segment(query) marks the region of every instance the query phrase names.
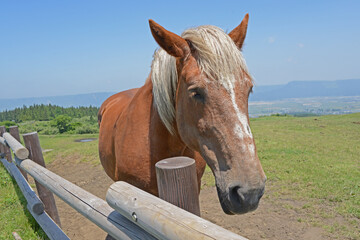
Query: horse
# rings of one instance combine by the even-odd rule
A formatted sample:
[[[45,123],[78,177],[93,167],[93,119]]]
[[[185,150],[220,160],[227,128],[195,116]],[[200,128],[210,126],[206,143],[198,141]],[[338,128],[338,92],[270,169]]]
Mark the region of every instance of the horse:
[[[199,185],[207,163],[215,178],[218,197],[223,210],[227,214],[240,214],[255,210],[264,192],[266,177],[258,157],[254,140],[249,124],[248,107],[248,99],[253,87],[253,81],[241,51],[247,30],[249,16],[247,13],[241,23],[228,34],[218,27],[206,25],[186,30],[180,36],[167,30],[153,20],[149,20],[150,29],[153,37],[160,47],[154,54],[149,76],[142,87],[117,93],[104,101],[98,113],[99,131],[99,154],[102,165],[107,175],[115,181],[125,181],[158,197],[158,192],[155,171],[155,164],[162,159],[178,156],[185,156],[195,159],[197,176]]]

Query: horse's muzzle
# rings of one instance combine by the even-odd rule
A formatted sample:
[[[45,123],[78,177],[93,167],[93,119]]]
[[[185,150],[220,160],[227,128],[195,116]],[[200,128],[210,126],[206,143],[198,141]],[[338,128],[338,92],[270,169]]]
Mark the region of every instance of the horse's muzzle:
[[[221,196],[218,188],[219,197],[223,211],[227,214],[231,215],[236,214],[243,214],[257,209],[260,199],[264,195],[265,185],[258,188],[251,188],[253,189],[244,188],[239,185],[235,185],[228,188],[227,193]]]

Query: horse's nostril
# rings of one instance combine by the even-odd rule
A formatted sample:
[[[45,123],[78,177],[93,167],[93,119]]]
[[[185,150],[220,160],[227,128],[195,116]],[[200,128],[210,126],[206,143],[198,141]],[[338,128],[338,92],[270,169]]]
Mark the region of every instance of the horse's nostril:
[[[240,201],[245,201],[245,197],[240,188],[238,188],[236,192],[237,195]]]
[[[236,201],[239,202],[243,202],[245,199],[245,197],[241,190],[241,187],[240,186],[237,186],[233,187],[230,191],[230,197]]]
[[[249,190],[245,188],[243,188],[239,186],[234,186],[229,189],[230,200],[234,203],[236,202],[240,204],[254,205],[258,203],[261,197],[263,196],[264,192],[264,188],[260,189],[251,189]]]
[[[230,186],[228,189],[228,199],[227,206],[229,209],[231,213],[241,214],[244,213],[255,210],[258,206],[260,198],[261,198],[264,193],[264,187],[254,188],[243,187],[240,185],[236,185],[234,186]]]

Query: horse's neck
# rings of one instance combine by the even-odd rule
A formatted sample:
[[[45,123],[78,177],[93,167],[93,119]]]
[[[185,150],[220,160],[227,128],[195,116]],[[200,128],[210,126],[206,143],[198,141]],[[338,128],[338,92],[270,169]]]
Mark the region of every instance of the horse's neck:
[[[177,132],[173,135],[169,132],[163,123],[157,111],[156,106],[154,106],[152,92],[152,83],[150,79],[148,79],[143,87],[146,92],[151,92],[151,100],[149,101],[150,107],[149,105],[150,111],[149,139],[150,145],[150,149],[152,149],[152,153],[153,157],[161,159],[176,156],[181,156],[185,152],[186,146],[179,136]]]

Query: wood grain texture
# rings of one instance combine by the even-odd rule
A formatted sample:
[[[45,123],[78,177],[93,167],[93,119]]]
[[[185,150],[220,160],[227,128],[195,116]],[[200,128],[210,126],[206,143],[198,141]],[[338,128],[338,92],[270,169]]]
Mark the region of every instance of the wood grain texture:
[[[49,189],[60,198],[76,210],[116,239],[157,239],[118,213],[105,202],[104,200],[99,198],[66,180],[57,175],[29,159],[22,160],[16,159],[17,166],[19,166],[40,183]]]
[[[125,182],[119,181],[111,185],[106,195],[106,199],[110,206],[126,217],[134,222],[153,235],[160,239],[170,239],[174,240],[183,239],[181,240],[190,239],[194,240],[201,239],[224,239],[239,239],[244,240],[245,238],[240,236],[210,222],[173,205],[131,185]]]
[[[55,199],[52,192],[35,180],[36,187],[40,198],[44,204],[45,206],[45,210],[50,217],[61,227],[61,224],[55,201]],[[45,167],[45,163],[42,152],[38,135],[36,132],[32,132],[34,133],[23,134],[23,137],[26,148],[29,150],[29,158],[33,160],[35,162],[44,167]]]
[[[0,148],[0,152],[4,153],[5,154],[5,158],[10,162],[12,161],[11,152],[9,146],[9,144],[4,144],[6,145],[1,144]],[[5,126],[0,126],[0,136],[3,136],[4,137],[5,132],[6,134],[6,130]]]
[[[6,145],[6,140],[2,137],[0,137],[1,148],[2,146],[6,146],[7,144]]]
[[[3,132],[3,137],[4,137],[8,145],[12,150],[15,155],[20,159],[26,159],[29,155],[29,151],[20,143],[9,133],[5,132],[4,134]]]
[[[17,126],[10,126],[9,129],[9,133],[20,143],[21,143],[19,131]],[[20,170],[20,171],[26,180],[28,181],[27,173],[21,169]]]
[[[174,157],[159,161],[156,165],[156,171],[157,183],[159,191],[159,197],[162,199],[179,207],[198,216],[200,216],[199,194],[196,171],[195,160],[187,157]]]

